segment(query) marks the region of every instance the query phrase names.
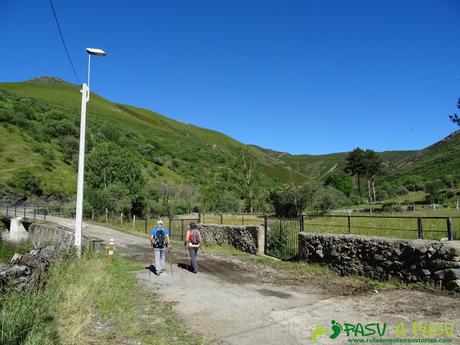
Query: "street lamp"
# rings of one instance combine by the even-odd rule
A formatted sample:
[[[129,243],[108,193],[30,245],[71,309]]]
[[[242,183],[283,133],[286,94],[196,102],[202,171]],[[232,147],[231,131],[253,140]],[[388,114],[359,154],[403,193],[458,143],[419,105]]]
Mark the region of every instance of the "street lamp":
[[[82,221],[83,211],[83,200],[84,178],[84,167],[85,145],[86,114],[86,106],[89,101],[90,91],[90,70],[91,56],[106,56],[106,54],[103,50],[95,48],[87,48],[86,51],[88,54],[88,84],[83,83],[81,87],[82,98],[81,107],[80,139],[78,168],[77,189],[76,215],[75,222],[75,245],[77,249],[78,256],[81,256]]]

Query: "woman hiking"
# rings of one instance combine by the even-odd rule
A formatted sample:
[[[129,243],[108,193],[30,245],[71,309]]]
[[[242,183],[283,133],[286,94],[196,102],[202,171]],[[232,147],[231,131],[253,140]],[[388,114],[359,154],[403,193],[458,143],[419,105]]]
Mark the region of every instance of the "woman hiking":
[[[191,223],[188,230],[187,230],[184,244],[188,250],[190,254],[191,260],[191,271],[196,274],[198,270],[198,266],[197,257],[199,248],[202,241],[201,233],[199,232],[197,224]]]

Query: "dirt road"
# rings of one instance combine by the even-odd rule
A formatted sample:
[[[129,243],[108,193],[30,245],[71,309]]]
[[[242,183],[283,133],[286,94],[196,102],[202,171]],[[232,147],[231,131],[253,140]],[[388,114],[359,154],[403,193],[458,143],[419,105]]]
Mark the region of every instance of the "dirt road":
[[[450,296],[444,293],[403,289],[390,289],[377,292],[372,287],[356,289],[349,285],[346,278],[338,277],[334,279],[320,277],[305,280],[297,279],[270,268],[261,269],[240,259],[223,255],[207,255],[206,259],[200,257],[200,273],[195,275],[175,265],[186,262],[183,246],[174,246],[170,260],[173,264],[173,275],[169,272],[158,277],[146,271],[136,273],[138,279],[158,293],[163,301],[171,303],[190,329],[202,334],[212,344],[312,344],[311,333],[316,326],[326,326],[327,334],[319,337],[317,344],[344,344],[348,341],[343,330],[337,339],[330,339],[332,321],[354,324],[386,323],[393,328],[402,321],[409,329],[413,323],[432,323],[445,322],[454,323],[456,327],[453,343],[460,344],[459,326],[460,320],[460,299],[458,295]],[[147,263],[152,259],[147,239],[100,226],[88,224],[83,233],[105,240],[114,239],[117,249],[130,256]],[[50,218],[54,222],[71,227],[74,221],[68,219]]]

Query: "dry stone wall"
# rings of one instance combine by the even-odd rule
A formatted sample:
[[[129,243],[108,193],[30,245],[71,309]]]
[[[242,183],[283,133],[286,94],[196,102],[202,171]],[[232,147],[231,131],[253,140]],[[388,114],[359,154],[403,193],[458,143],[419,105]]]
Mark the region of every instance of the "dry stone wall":
[[[406,282],[440,283],[446,288],[460,291],[460,241],[445,241],[407,240],[373,237],[369,236],[320,234],[310,233],[299,233],[299,259],[329,266],[333,270],[343,275],[350,275],[355,274],[385,281],[394,277]]]
[[[252,254],[263,254],[264,246],[264,226],[235,226],[229,225],[207,224],[198,224],[204,243],[212,243],[222,245],[230,245],[241,251]]]

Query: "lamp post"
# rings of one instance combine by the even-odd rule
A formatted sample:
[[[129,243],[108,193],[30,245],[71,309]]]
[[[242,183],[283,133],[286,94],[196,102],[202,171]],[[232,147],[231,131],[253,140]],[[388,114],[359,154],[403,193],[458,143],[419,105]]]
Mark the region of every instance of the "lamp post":
[[[90,91],[90,70],[91,56],[106,56],[106,54],[103,50],[94,48],[87,48],[86,51],[88,54],[88,84],[83,83],[81,87],[82,98],[81,105],[80,141],[79,148],[78,174],[77,183],[77,198],[76,207],[75,230],[75,244],[78,256],[81,256],[82,221],[83,211],[83,200],[84,178],[84,167],[85,145],[86,115],[86,106],[89,101]]]

